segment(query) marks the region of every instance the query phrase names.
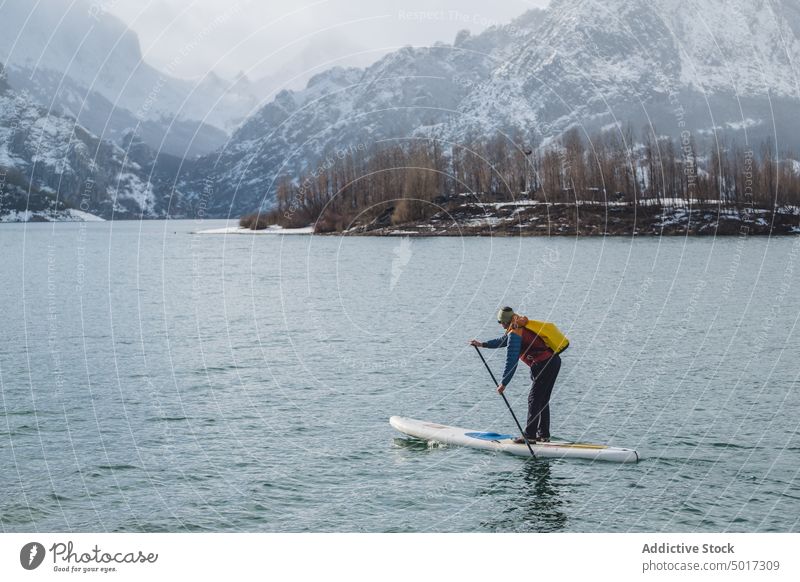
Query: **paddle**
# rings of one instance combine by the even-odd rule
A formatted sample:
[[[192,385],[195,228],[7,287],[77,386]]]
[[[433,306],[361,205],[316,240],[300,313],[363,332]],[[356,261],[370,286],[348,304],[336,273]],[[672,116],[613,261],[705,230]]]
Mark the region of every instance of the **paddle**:
[[[504,394],[500,393],[513,418],[530,452],[532,457],[536,458],[536,456],[511,406]],[[477,346],[473,346],[478,354],[490,375],[496,388],[499,384],[485,359]]]

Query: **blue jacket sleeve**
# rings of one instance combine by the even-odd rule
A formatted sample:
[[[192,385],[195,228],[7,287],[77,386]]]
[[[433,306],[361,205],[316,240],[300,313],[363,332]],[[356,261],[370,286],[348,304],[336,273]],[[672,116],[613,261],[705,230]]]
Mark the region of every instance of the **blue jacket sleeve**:
[[[507,386],[513,377],[518,365],[520,352],[521,352],[521,338],[516,334],[507,334],[507,341],[508,345],[507,352],[505,370],[504,370],[502,383]]]
[[[491,349],[494,349],[507,346],[508,338],[506,334],[500,337],[483,343],[483,347]]]
[[[483,343],[484,347],[492,349],[507,346],[507,352],[505,368],[502,381],[503,385],[507,386],[513,377],[516,370],[521,349],[521,338],[516,334],[510,333],[498,338]]]

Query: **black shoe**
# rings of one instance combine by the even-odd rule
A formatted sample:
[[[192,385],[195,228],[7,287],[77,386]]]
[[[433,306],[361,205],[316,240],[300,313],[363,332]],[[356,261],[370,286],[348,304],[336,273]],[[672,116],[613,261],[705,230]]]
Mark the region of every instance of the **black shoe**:
[[[516,444],[525,444],[526,440],[522,437],[517,437],[512,441]],[[537,442],[537,438],[528,438],[528,442],[531,444],[535,444]]]
[[[547,437],[537,436],[536,440],[539,442],[550,442],[550,438],[549,436]]]

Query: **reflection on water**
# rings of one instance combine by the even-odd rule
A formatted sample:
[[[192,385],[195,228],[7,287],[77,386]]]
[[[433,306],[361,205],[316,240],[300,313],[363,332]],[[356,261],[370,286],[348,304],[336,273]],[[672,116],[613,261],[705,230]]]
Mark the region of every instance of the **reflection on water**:
[[[562,493],[552,479],[551,463],[546,460],[525,461],[520,470],[505,474],[492,485],[492,491],[483,493],[499,496],[504,507],[498,511],[496,519],[482,521],[482,527],[496,531],[556,532],[565,529],[567,522],[567,515],[562,509],[565,503]]]

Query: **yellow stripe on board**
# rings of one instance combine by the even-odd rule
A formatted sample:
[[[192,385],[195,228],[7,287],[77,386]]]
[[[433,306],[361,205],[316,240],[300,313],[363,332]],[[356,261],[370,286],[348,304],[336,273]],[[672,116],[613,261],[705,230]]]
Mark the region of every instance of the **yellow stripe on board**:
[[[571,443],[567,444],[549,443],[536,443],[537,446],[549,446],[569,448],[596,449],[605,449],[609,447],[605,445],[592,444],[584,443]]]
[[[587,443],[569,443],[547,442],[537,442],[535,443],[531,443],[535,446],[555,447],[562,448],[569,448],[592,449],[605,449],[610,447],[606,445],[593,444]],[[505,442],[513,442],[513,440],[509,440]]]

